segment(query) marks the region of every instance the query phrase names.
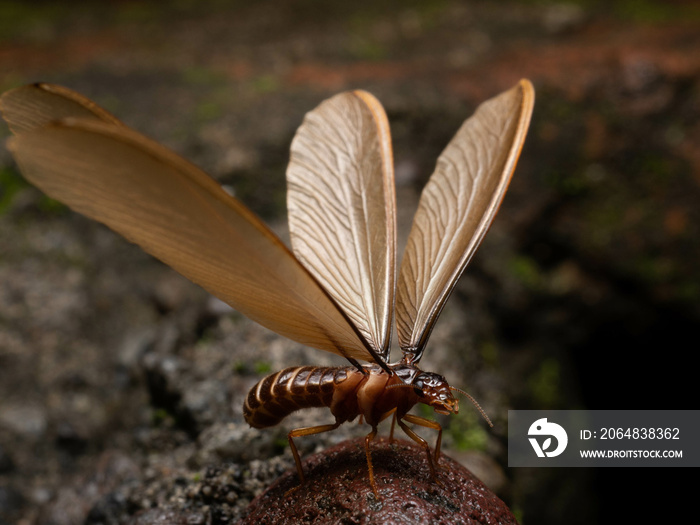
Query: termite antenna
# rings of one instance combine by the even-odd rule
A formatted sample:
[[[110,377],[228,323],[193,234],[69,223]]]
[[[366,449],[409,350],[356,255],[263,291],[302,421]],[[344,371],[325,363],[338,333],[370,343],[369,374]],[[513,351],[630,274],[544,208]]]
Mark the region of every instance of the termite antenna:
[[[424,390],[419,388],[414,385],[406,383],[396,383],[398,384],[394,384],[386,386],[385,388],[397,388],[401,387],[408,388],[412,388],[417,391],[420,391],[422,395],[425,395]]]
[[[469,399],[473,404],[485,420],[486,420],[490,427],[494,426],[487,414],[485,412],[479,404],[471,395],[464,391],[456,387],[450,386],[449,388],[460,393]]]

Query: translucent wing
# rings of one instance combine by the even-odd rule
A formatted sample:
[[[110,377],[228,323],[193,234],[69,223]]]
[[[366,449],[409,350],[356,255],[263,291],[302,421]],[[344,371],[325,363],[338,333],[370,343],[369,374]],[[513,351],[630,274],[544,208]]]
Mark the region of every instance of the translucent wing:
[[[386,362],[389,354],[395,272],[395,191],[390,133],[387,118],[381,105],[371,94],[361,91],[340,94],[326,101],[307,115],[292,143],[290,164],[287,172],[289,223],[293,249],[297,257],[323,286],[358,329],[373,351]]]
[[[471,118],[466,121],[438,159],[436,168],[422,194],[399,272],[396,311],[399,343],[407,360],[415,362],[419,360],[434,324],[459,277],[480,244],[496,213],[507,188],[523,143],[529,123],[534,101],[534,91],[529,81],[523,80],[510,90],[482,104]]]
[[[70,117],[98,119],[119,126],[124,126],[118,119],[89,99],[71,90],[61,86],[44,83],[37,83],[24,86],[5,92],[0,99],[0,109],[11,130],[16,134],[42,127],[51,122]]]
[[[160,145],[125,127],[93,119],[66,119],[38,129],[13,121],[13,128],[26,130],[10,140],[9,147],[26,177],[50,196],[91,218],[100,221],[263,326],[301,343],[351,358],[373,360],[356,331],[327,295],[278,238],[245,206],[222,190],[218,183],[194,166]]]

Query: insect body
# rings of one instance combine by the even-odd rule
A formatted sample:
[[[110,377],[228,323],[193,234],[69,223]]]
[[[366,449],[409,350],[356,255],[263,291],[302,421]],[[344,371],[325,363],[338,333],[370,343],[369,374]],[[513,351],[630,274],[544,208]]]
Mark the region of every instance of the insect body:
[[[422,402],[445,414],[458,412],[458,403],[445,379],[437,374],[420,371],[416,366],[400,363],[389,365],[390,373],[376,365],[365,365],[362,372],[353,367],[292,367],[268,376],[251,389],[244,404],[244,415],[247,422],[255,428],[264,428],[276,425],[291,412],[310,407],[328,407],[337,420],[334,424],[293,430],[289,434],[289,440],[301,481],[304,479],[301,463],[293,438],[333,430],[346,421],[351,421],[359,415],[373,428],[367,439],[367,458],[372,488],[377,493],[368,445],[376,434],[378,424],[391,414],[403,429],[426,449],[431,474],[436,474],[428,444],[404,425],[404,420],[435,429],[439,431],[434,460],[438,461],[442,430],[438,424],[424,418],[407,414],[416,403]]]
[[[263,326],[303,344],[344,356],[351,365],[341,368],[307,367],[288,368],[264,379],[249,393],[243,410],[247,421],[258,429],[273,425],[295,410],[313,406],[329,406],[336,423],[294,430],[288,436],[302,482],[301,462],[293,438],[328,431],[360,415],[372,428],[365,442],[371,487],[377,495],[369,449],[379,422],[392,414],[399,426],[425,449],[433,477],[435,468],[428,444],[405,424],[412,423],[439,431],[434,460],[438,460],[442,428],[435,422],[407,413],[417,403],[425,403],[444,415],[458,411],[458,403],[444,377],[418,369],[432,328],[455,284],[489,228],[507,188],[525,137],[534,101],[532,85],[526,80],[480,106],[459,130],[438,159],[436,168],[422,194],[398,275],[395,260],[395,194],[391,142],[387,118],[379,101],[362,90],[335,95],[308,114],[293,140],[287,177],[289,222],[293,253],[250,210],[223,190],[216,181],[174,153],[134,131],[93,102],[66,88],[41,83],[9,91],[0,98],[0,109],[14,134],[8,145],[26,178],[51,196],[83,214],[104,223]],[[402,356],[400,362],[389,364],[390,336],[394,317]]]

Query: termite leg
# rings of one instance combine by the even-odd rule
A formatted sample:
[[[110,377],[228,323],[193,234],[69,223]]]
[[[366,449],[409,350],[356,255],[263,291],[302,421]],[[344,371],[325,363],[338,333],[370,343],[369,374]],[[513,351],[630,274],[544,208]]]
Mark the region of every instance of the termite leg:
[[[379,500],[379,496],[374,477],[373,468],[371,459],[370,448],[370,442],[373,440],[377,433],[377,427],[373,426],[371,432],[366,436],[365,441],[365,449],[368,467],[370,484],[376,499]]]
[[[435,449],[435,461],[439,462],[441,446],[442,428],[440,424],[434,421],[418,416],[410,414],[406,414],[403,419],[408,422],[436,430],[438,433]]]
[[[392,420],[390,436],[390,441],[394,442],[393,441],[394,439],[393,435],[394,431],[394,426],[396,418],[396,412],[397,410],[398,409],[394,408],[389,411],[383,414],[380,419],[379,423],[383,422],[387,417],[392,416]]]
[[[406,434],[423,447],[427,455],[431,476],[436,483],[441,484],[437,478],[437,475],[429,445],[424,439],[419,436],[404,423],[401,419],[397,419],[398,424]],[[433,423],[432,421],[411,415],[407,415],[403,417],[410,422],[424,426],[430,426],[423,423]],[[439,426],[436,422],[435,424]]]
[[[300,485],[288,491],[285,495],[288,495],[296,490],[305,482],[305,478],[303,472],[301,460],[296,446],[294,443],[293,438],[307,436],[330,431],[339,427],[341,423],[337,421],[336,423],[304,428],[294,429],[288,433],[288,439],[290,446],[296,465],[300,481]]]

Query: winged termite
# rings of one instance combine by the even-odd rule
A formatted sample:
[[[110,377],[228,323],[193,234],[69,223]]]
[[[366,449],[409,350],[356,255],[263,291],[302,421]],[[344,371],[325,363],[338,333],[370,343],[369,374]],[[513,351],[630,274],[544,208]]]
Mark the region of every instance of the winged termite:
[[[15,136],[7,143],[25,177],[47,194],[90,218],[100,221],[263,326],[303,344],[344,356],[351,364],[344,367],[293,367],[264,378],[251,390],[244,404],[245,420],[255,428],[271,427],[295,410],[315,406],[330,407],[335,423],[292,430],[288,438],[302,483],[305,477],[293,438],[328,431],[359,416],[372,428],[364,443],[371,487],[377,495],[369,449],[380,421],[391,415],[402,429],[425,449],[433,478],[436,472],[429,445],[405,424],[410,423],[438,430],[434,461],[439,459],[442,427],[437,423],[407,412],[419,402],[442,414],[457,413],[459,404],[445,378],[418,367],[431,330],[453,288],[489,228],[507,188],[525,137],[535,97],[531,83],[523,79],[513,88],[482,104],[460,129],[438,159],[436,168],[422,194],[397,279],[395,271],[395,194],[389,125],[381,104],[370,93],[356,91],[339,94],[308,113],[294,139],[287,173],[289,221],[293,253],[248,209],[195,166],[155,142],[132,130],[87,98],[59,86],[36,84],[9,91],[0,98],[0,109]],[[389,363],[391,325],[395,314],[402,359]]]

